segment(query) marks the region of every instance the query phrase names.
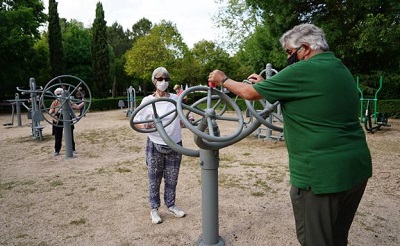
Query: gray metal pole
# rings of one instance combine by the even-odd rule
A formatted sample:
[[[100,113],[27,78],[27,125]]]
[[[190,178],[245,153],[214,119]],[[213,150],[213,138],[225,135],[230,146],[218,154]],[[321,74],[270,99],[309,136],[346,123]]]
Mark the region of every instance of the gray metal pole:
[[[35,114],[37,110],[36,97],[36,82],[34,78],[30,78],[29,82],[30,86],[30,88],[31,94],[30,92],[31,99],[31,103],[32,109],[31,107],[32,125],[32,130],[33,136],[35,139],[39,135],[37,131],[39,131],[37,127],[39,126],[39,122],[33,117]]]
[[[272,64],[270,63],[269,62],[266,66],[266,79],[268,79],[272,77]]]
[[[219,226],[218,183],[219,154],[219,150],[213,150],[199,149],[201,170],[202,186],[202,237],[199,242],[199,246],[224,246],[225,244],[223,239],[219,235]],[[213,131],[215,136],[219,136],[220,134],[218,126],[214,120],[213,123]]]
[[[67,98],[62,106],[63,123],[64,131],[64,137],[66,152],[66,158],[71,158],[73,157],[72,140],[71,120],[70,111],[70,103],[69,94],[65,89],[63,92],[63,98]]]
[[[272,129],[271,129],[267,127],[266,130],[266,139],[272,139]],[[273,122],[272,115],[271,113],[268,117],[268,121],[271,125]]]
[[[15,93],[16,109],[17,115],[18,127],[21,127],[22,126],[21,115],[21,104],[20,100],[19,95],[18,93]]]
[[[207,246],[216,245],[221,246],[225,245],[224,241],[219,235],[219,224],[218,201],[218,171],[219,161],[218,150],[208,150],[200,149],[200,163],[201,167],[202,187],[202,231],[203,233],[199,243],[200,246]]]

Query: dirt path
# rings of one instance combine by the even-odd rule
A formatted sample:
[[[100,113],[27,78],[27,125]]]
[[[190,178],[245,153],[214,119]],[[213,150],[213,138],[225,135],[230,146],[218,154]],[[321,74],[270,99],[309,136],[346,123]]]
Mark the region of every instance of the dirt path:
[[[162,224],[154,225],[150,222],[147,192],[147,176],[144,158],[144,150],[146,135],[134,132],[129,126],[128,119],[121,110],[103,112],[91,112],[76,125],[75,136],[78,153],[75,158],[65,159],[64,146],[60,156],[52,157],[54,140],[51,134],[51,127],[45,123],[44,141],[36,141],[31,138],[28,120],[23,116],[23,127],[0,127],[0,245],[150,245],[196,245],[202,232],[201,213],[201,178],[198,158],[184,157],[177,192],[177,204],[187,212],[187,217],[179,219],[165,214],[165,208],[161,207]],[[220,150],[219,187],[219,232],[227,245],[298,245],[295,234],[293,217],[289,196],[288,159],[284,142],[264,141],[251,136],[236,144]],[[349,246],[377,245],[394,246],[400,245],[400,190],[400,120],[390,120],[392,127],[366,136],[374,159],[374,174],[369,183],[351,230]],[[192,140],[193,134],[184,128],[184,145],[197,150]],[[10,115],[0,115],[1,124],[10,121]]]

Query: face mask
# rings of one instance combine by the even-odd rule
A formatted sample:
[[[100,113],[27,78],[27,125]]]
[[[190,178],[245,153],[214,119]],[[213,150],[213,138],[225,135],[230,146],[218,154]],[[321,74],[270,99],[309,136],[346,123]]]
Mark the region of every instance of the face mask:
[[[299,60],[297,56],[297,51],[293,53],[287,60],[288,65],[294,64],[295,63],[299,61]]]
[[[169,83],[164,81],[158,81],[156,85],[157,89],[159,89],[161,91],[165,91],[168,87]]]

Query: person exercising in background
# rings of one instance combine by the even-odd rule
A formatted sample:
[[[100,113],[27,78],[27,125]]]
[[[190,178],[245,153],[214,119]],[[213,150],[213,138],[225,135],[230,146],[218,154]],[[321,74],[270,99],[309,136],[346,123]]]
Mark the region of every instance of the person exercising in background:
[[[62,145],[63,126],[63,122],[62,120],[64,112],[62,112],[62,104],[61,100],[62,94],[64,90],[63,88],[57,88],[54,92],[57,98],[53,101],[50,107],[49,112],[52,116],[53,114],[57,120],[53,120],[53,125],[52,132],[55,137],[54,154],[54,156],[59,156]],[[75,126],[71,124],[71,128],[72,146],[73,151],[76,155],[74,136],[73,133],[74,127]],[[84,107],[84,102],[79,103],[81,104],[71,103],[72,110],[73,109],[80,109]]]
[[[184,91],[181,87],[180,85],[176,84],[173,88],[176,93],[177,97],[178,96],[184,92]],[[184,103],[188,102],[187,101],[187,96],[185,96],[182,101]]]

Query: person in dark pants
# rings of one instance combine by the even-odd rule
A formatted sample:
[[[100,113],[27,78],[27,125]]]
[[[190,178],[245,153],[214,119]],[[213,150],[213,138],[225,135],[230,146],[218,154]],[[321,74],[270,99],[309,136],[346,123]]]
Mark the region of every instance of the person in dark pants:
[[[55,137],[54,154],[54,156],[58,156],[60,152],[62,145],[63,126],[62,115],[63,115],[62,108],[61,95],[62,97],[63,89],[61,88],[57,88],[54,92],[54,93],[57,97],[57,99],[53,101],[50,107],[49,112],[49,113],[54,115],[54,116],[59,119],[53,121],[53,126],[52,130]],[[75,147],[74,134],[73,136],[74,125],[71,125],[71,126],[72,148],[74,152],[75,154],[76,152]],[[83,108],[84,104],[84,101],[79,104],[71,103],[72,110],[73,109],[79,109]]]
[[[148,179],[150,211],[150,217],[153,224],[159,224],[163,222],[159,212],[161,204],[160,193],[160,186],[164,178],[164,203],[167,208],[167,213],[179,218],[185,217],[186,213],[175,204],[176,192],[179,174],[182,158],[182,154],[175,151],[168,146],[157,131],[148,133],[146,148],[146,163],[148,171]],[[177,102],[178,96],[167,91],[170,79],[170,75],[167,69],[163,67],[158,67],[152,72],[151,82],[155,87],[156,91],[152,94],[143,98],[141,106],[152,100],[159,98],[168,98]],[[168,122],[172,120],[171,124],[164,128],[170,138],[178,145],[182,145],[181,126],[178,117],[173,118],[173,114],[168,114],[168,116],[164,117],[163,121]],[[148,106],[139,111],[135,117],[134,121],[140,121],[153,118],[154,112],[152,106]],[[156,104],[157,113],[162,115],[175,110],[175,106],[169,102],[165,101],[161,101]],[[141,128],[150,129],[155,128],[154,122],[138,125]]]
[[[359,99],[356,84],[352,75],[345,65],[330,51],[323,30],[311,24],[301,24],[286,32],[280,39],[280,43],[287,54],[289,66],[270,78],[266,79],[257,74],[252,74],[247,78],[252,84],[237,82],[227,77],[223,71],[215,70],[209,74],[209,82],[222,86],[234,93],[248,100],[266,99],[269,103],[280,102],[284,121],[284,134],[289,157],[290,182],[292,186],[290,193],[296,225],[297,238],[302,246],[343,246],[348,244],[348,234],[357,209],[365,190],[368,180],[372,175],[372,162],[364,131],[358,119]]]
[[[60,152],[62,145],[63,127],[63,122],[59,120],[60,121],[52,121],[57,125],[53,125],[53,134],[55,138],[54,152],[54,156],[58,156]],[[74,125],[71,125],[71,131],[72,145],[72,149],[74,153],[76,153],[74,137]]]

